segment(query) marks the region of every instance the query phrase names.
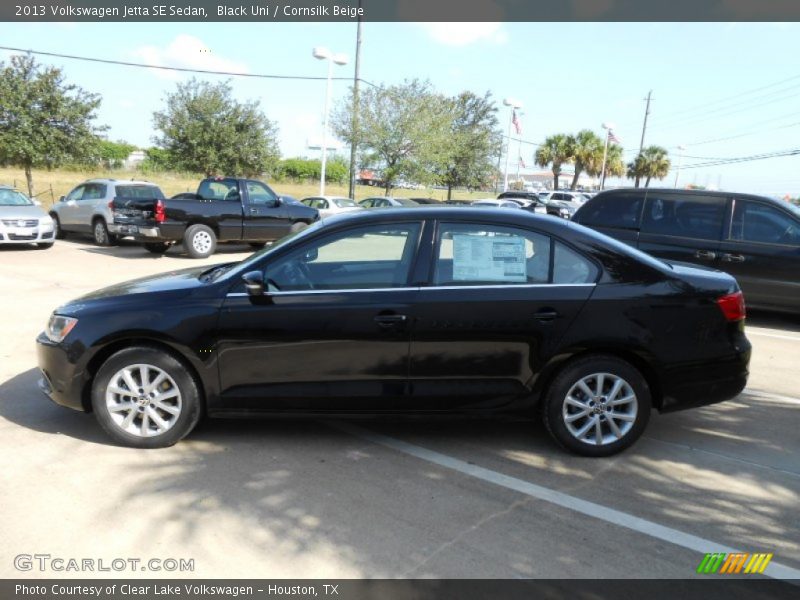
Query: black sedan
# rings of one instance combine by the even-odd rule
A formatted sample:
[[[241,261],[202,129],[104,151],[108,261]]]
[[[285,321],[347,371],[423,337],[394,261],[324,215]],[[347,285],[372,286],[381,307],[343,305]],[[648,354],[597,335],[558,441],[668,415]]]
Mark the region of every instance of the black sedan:
[[[223,417],[282,413],[343,415],[523,412],[532,415],[538,403],[552,437],[569,450],[588,456],[609,456],[629,446],[643,433],[652,407],[663,412],[722,401],[736,396],[746,384],[751,347],[744,334],[744,299],[733,277],[716,271],[662,262],[583,226],[518,210],[430,208],[368,211],[334,218],[283,239],[239,263],[177,271],[121,284],[84,296],[57,309],[37,341],[42,390],[56,403],[94,413],[102,426],[118,443],[145,448],[169,446],[189,434],[202,414]]]

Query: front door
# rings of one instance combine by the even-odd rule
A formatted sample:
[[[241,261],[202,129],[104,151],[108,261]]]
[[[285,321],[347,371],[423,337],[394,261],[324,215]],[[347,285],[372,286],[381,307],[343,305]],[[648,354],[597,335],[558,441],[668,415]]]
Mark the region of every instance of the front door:
[[[442,223],[439,228],[431,285],[421,289],[416,304],[416,319],[412,336],[410,377],[414,408],[422,410],[441,410],[497,406],[526,393],[534,377],[551,354],[592,293],[599,271],[596,265],[564,244],[534,231],[490,224]]]
[[[232,289],[221,311],[218,339],[221,397],[217,410],[254,410],[381,411],[403,407],[407,393],[410,332],[416,289],[407,286],[421,227],[419,221],[399,224],[362,226],[317,237],[279,257],[267,257],[268,264],[261,265],[270,291],[263,297],[249,297],[240,286]]]
[[[289,233],[291,225],[288,208],[269,187],[258,181],[249,180],[244,183],[246,187],[247,199],[244,220],[244,240],[277,240]]]
[[[75,226],[79,224],[78,213],[79,209],[78,202],[83,196],[85,185],[79,185],[66,195],[63,202],[59,205],[58,216],[62,229],[69,230],[76,230]]]
[[[790,208],[783,210],[766,202],[754,200],[735,199],[730,232],[720,247],[720,268],[734,276],[743,290],[746,302],[760,307],[782,309],[800,313],[800,217],[795,217]]]

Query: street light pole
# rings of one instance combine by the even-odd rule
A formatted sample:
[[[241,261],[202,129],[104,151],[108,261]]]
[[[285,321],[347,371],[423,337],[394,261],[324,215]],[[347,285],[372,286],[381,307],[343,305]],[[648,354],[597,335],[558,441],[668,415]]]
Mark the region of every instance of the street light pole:
[[[511,137],[511,131],[514,115],[514,111],[518,108],[522,108],[522,103],[511,98],[505,98],[503,104],[511,108],[509,116],[508,133],[506,149],[506,157],[504,173],[504,181],[503,192],[508,191],[508,173],[510,149]]]
[[[678,162],[674,184],[674,188],[678,188],[678,180],[680,172],[683,152],[686,148],[680,144],[677,148],[679,152],[678,157]]]
[[[605,138],[604,151],[600,179],[600,192],[604,189],[605,174],[607,158],[608,149],[611,131],[614,125],[610,123],[605,123],[605,121],[602,125],[603,128],[607,130]]]
[[[347,64],[347,57],[342,54],[333,55],[327,48],[321,47],[314,47],[312,54],[316,59],[328,61],[328,68],[323,118],[322,149],[321,164],[320,195],[324,197],[325,191],[325,185],[328,139],[327,140],[330,98],[332,86],[332,80],[333,64],[342,65]]]

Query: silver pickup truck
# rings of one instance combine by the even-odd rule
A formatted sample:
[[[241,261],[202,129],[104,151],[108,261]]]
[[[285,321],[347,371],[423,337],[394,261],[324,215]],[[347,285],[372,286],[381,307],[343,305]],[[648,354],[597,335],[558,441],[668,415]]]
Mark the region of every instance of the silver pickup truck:
[[[57,238],[62,239],[69,233],[91,234],[97,245],[106,246],[116,242],[119,231],[113,220],[111,204],[116,197],[159,199],[164,199],[164,194],[157,185],[146,181],[107,179],[91,179],[78,185],[51,208],[49,213],[53,220]]]

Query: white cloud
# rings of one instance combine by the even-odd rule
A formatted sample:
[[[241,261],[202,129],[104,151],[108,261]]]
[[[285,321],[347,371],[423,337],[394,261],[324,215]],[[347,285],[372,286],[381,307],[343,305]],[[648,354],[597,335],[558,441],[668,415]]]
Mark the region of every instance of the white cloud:
[[[437,23],[420,23],[419,26],[423,28],[434,41],[449,46],[460,47],[479,42],[486,42],[496,44],[505,44],[508,40],[508,36],[501,23],[497,22],[482,23],[464,22],[455,23],[439,22]]]
[[[165,49],[154,46],[140,46],[133,51],[132,55],[148,65],[163,67],[174,67],[218,71],[245,73],[249,72],[247,65],[215,55],[212,48],[197,37],[181,33]],[[180,77],[180,72],[158,69],[153,71],[157,76],[167,79],[176,79]]]

